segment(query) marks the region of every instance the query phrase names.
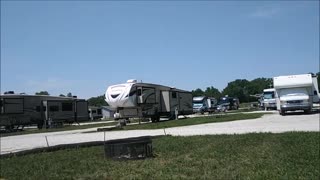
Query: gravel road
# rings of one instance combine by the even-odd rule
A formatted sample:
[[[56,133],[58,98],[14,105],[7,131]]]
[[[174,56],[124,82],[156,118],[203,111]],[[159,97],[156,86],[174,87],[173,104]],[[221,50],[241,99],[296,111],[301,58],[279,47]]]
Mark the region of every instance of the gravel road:
[[[257,119],[233,121],[229,122],[213,123],[188,126],[170,128],[163,130],[164,129],[150,130],[140,130],[114,131],[106,132],[106,140],[144,136],[156,136],[168,134],[175,136],[207,135],[210,134],[239,134],[248,133],[267,132],[278,133],[292,131],[319,131],[319,114],[311,114],[307,115],[303,114],[296,114],[284,116],[281,116],[277,114],[267,114],[262,117]],[[43,147],[47,147],[46,136],[50,147],[51,146],[62,144],[68,144],[85,142],[96,141],[104,141],[104,132],[84,133],[96,130],[98,128],[91,128],[89,129],[44,133],[12,136],[0,138],[1,142],[1,154],[5,154]]]

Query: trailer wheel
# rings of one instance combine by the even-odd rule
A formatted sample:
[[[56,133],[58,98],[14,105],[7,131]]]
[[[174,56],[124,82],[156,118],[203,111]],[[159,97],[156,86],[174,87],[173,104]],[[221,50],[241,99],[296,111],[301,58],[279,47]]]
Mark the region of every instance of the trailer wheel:
[[[284,110],[280,110],[280,115],[285,116],[285,114],[286,114]]]

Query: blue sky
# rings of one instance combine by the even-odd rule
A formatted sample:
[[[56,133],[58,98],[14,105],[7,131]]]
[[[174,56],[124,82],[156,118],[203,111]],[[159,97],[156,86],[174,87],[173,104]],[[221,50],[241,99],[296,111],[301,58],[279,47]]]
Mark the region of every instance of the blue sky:
[[[124,1],[120,2],[112,1],[79,1],[75,2],[69,1],[47,2],[31,1],[27,2],[19,1],[1,1],[1,92],[12,90],[19,93],[24,92],[32,95],[37,91],[46,90],[53,95],[65,94],[71,92],[81,98],[87,98],[103,94],[108,86],[124,82],[129,79],[136,79],[140,81],[166,85],[188,90],[213,86],[221,90],[226,87],[228,82],[238,79],[246,79],[250,80],[260,77],[271,77],[282,75],[298,74],[319,71],[319,1],[313,1],[262,1],[226,1],[173,1],[156,1],[152,2],[140,1]]]

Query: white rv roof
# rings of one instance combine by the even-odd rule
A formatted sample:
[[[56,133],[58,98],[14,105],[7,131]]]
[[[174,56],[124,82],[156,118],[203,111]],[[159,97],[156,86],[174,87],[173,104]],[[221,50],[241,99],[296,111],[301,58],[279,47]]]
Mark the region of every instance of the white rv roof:
[[[264,89],[263,92],[274,92],[276,90],[274,88],[270,88],[268,89]]]
[[[193,97],[193,101],[201,101],[206,97],[204,96],[201,96],[197,97]]]
[[[303,74],[299,75],[295,75],[283,76],[274,77],[273,80],[274,88],[276,89],[283,88],[287,88],[300,87],[311,86],[312,84],[312,78],[311,74]]]

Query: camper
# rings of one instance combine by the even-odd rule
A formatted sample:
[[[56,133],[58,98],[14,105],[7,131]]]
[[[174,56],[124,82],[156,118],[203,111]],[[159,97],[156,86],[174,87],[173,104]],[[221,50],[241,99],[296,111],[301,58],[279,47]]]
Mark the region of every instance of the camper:
[[[120,84],[111,86],[107,88],[105,96],[106,98],[106,102],[112,107],[116,109],[116,113],[114,115],[115,119],[124,119],[136,117],[141,118],[151,118],[152,122],[159,121],[162,116],[168,117],[172,119],[177,115],[187,115],[193,113],[192,104],[192,96],[191,92],[178,89],[171,87],[161,85],[145,83],[139,83],[135,80],[128,80],[127,83]]]
[[[76,97],[60,97],[41,95],[35,95],[15,94],[11,93],[11,94],[0,95],[0,126],[8,130],[11,130],[17,126],[33,125],[37,125],[40,130],[43,127],[52,127],[58,124],[62,124],[64,122],[78,122],[88,120],[88,106],[87,101],[74,98]]]
[[[262,103],[262,107],[266,110],[273,109],[277,109],[275,95],[275,89],[273,88],[268,88],[270,89],[265,89],[263,90]]]
[[[194,113],[198,113],[205,114],[203,113],[207,112],[211,113],[215,111],[215,109],[217,101],[216,99],[212,97],[200,96],[198,97],[193,97],[193,111]]]
[[[91,120],[100,119],[102,118],[102,107],[99,107],[89,106],[88,113]]]
[[[316,77],[311,74],[299,74],[301,75],[296,75],[282,76],[274,77],[273,80],[275,91],[276,101],[277,105],[277,109],[281,115],[285,115],[287,111],[291,111],[302,110],[308,114],[312,109],[313,103],[319,102],[319,92],[318,87],[315,82],[317,82]]]

